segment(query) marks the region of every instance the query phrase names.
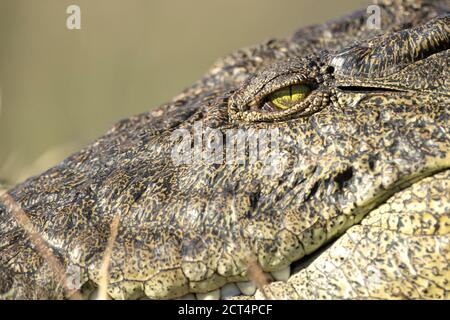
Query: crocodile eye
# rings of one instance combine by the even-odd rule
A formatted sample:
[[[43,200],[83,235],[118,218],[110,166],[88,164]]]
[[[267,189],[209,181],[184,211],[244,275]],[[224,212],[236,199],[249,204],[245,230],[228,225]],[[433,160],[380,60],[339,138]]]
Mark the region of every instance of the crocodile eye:
[[[311,91],[310,87],[304,84],[296,84],[280,89],[270,94],[267,98],[268,103],[277,109],[285,110],[297,105],[305,99]]]

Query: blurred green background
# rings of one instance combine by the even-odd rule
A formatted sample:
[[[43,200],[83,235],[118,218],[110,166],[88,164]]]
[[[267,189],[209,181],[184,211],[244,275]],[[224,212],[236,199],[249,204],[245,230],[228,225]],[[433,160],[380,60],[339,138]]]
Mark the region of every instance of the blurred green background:
[[[0,178],[12,182],[18,182],[53,165],[106,131],[116,120],[143,112],[168,100],[200,77],[216,59],[241,47],[248,46],[272,37],[283,37],[289,35],[298,27],[327,21],[366,6],[370,1],[358,0],[280,0],[274,1],[251,0],[196,1],[129,0],[0,0]],[[71,3],[81,7],[81,30],[67,30],[66,25],[66,9]]]

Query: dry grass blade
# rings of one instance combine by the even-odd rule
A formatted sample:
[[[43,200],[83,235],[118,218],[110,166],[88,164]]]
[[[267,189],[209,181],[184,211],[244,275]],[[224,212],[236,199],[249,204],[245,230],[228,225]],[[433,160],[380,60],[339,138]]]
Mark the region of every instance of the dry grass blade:
[[[60,282],[63,286],[67,296],[73,299],[84,299],[78,290],[71,288],[68,281],[65,269],[54,255],[48,246],[45,241],[37,231],[28,217],[17,202],[9,195],[7,193],[0,196],[0,199],[5,205],[17,222],[25,231],[28,235],[30,240],[38,254],[42,256],[49,265]]]
[[[98,292],[98,300],[107,300],[108,298],[107,289],[110,277],[109,270],[110,263],[112,251],[113,246],[117,236],[120,220],[120,215],[116,215],[111,223],[110,232],[110,236],[109,234],[107,245],[103,255],[102,264],[100,270],[100,276]]]
[[[254,282],[266,300],[271,300],[272,298],[268,293],[266,289],[265,288],[269,283],[269,278],[258,263],[255,257],[249,257],[247,261],[247,270],[249,278]]]

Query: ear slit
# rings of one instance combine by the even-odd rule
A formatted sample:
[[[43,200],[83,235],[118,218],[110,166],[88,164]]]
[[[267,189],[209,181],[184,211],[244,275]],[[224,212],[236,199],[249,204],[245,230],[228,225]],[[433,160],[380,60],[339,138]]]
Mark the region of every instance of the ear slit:
[[[361,93],[368,92],[404,92],[401,90],[379,87],[363,86],[338,86],[338,89],[345,92]]]

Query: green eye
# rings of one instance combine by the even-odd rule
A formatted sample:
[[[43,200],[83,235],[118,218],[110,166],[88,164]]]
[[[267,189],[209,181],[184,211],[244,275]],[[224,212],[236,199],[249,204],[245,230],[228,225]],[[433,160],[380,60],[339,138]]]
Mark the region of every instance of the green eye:
[[[298,104],[304,100],[308,95],[311,91],[307,85],[301,84],[294,84],[296,85],[289,86],[276,91],[268,96],[268,101],[272,103],[276,108],[284,110],[288,109]]]

